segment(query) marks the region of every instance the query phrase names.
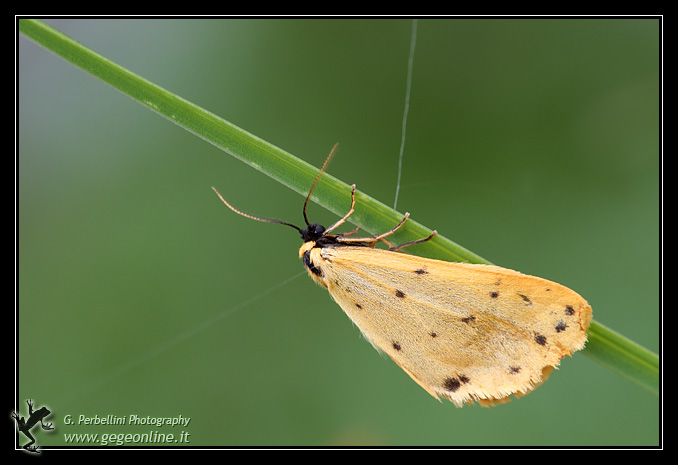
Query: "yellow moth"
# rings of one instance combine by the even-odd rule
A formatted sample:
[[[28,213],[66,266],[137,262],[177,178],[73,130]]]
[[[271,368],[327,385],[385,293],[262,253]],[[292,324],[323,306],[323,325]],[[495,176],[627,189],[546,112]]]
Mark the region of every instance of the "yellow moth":
[[[354,213],[356,185],[352,185],[352,203],[348,213],[327,229],[306,219],[306,208],[312,191],[333,153],[333,148],[306,198],[303,213],[307,227],[303,229],[283,221],[255,217],[235,209],[213,188],[225,204],[236,213],[255,220],[288,225],[299,231],[304,242],[298,253],[312,279],[327,290],[365,337],[376,349],[389,355],[409,376],[434,397],[448,399],[458,406],[476,401],[485,406],[508,401],[511,395],[518,397],[526,394],[542,383],[563,357],[584,347],[592,314],[591,308],[583,298],[565,286],[543,279],[496,266],[448,262],[409,255],[400,251],[403,247],[433,239],[436,230],[428,237],[396,246],[386,239],[408,220],[409,212],[390,232],[368,237],[349,237],[359,229],[341,234],[331,234]],[[378,242],[386,243],[388,250],[374,247]]]

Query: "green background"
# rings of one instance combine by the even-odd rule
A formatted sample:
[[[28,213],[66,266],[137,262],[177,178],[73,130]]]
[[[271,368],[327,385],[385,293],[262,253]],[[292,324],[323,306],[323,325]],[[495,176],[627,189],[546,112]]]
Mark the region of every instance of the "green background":
[[[50,407],[56,432],[36,434],[40,446],[64,445],[64,433],[188,432],[193,446],[658,446],[660,399],[579,353],[565,360],[547,383],[525,398],[490,409],[436,402],[386,357],[375,352],[326,293],[304,275],[297,253],[301,241],[292,229],[249,221],[228,211],[209,188],[214,185],[240,210],[301,224],[303,198],[164,119],[23,37],[18,37],[18,409],[26,415],[25,398]],[[595,319],[655,352],[659,351],[659,170],[659,21],[655,19],[424,19],[419,21],[399,210],[494,263],[557,281],[581,293],[593,307]],[[328,171],[391,206],[395,191],[411,27],[410,19],[136,19],[59,19],[46,22],[113,61],[319,167],[335,141],[341,146]],[[66,426],[62,420],[67,415],[191,417],[188,428]],[[328,226],[336,217],[312,204],[308,216]]]

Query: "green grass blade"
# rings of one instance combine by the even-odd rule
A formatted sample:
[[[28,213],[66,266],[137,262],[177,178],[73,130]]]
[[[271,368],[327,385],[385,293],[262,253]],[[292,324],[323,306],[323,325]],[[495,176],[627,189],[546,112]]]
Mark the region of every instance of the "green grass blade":
[[[173,122],[301,194],[305,195],[318,172],[317,168],[219,117],[146,80],[100,55],[39,20],[22,19],[18,22],[20,32],[45,48],[86,71]],[[589,331],[589,342],[583,353],[596,361],[657,394],[659,381],[659,363],[657,355],[650,352],[594,321]],[[387,231],[402,218],[403,214],[358,191],[355,202],[360,206],[351,217],[351,222],[372,233]],[[350,186],[326,173],[321,179],[311,200],[339,215],[343,215],[350,204]],[[450,240],[439,235],[432,240],[416,246],[422,254],[446,260],[474,263],[488,263],[487,261]],[[409,219],[400,230],[398,240],[404,242],[427,236],[432,230]]]
[[[650,351],[638,345],[599,323],[592,322],[588,332],[588,344],[583,353],[592,359],[640,385],[654,394],[658,394],[659,364],[658,356]]]

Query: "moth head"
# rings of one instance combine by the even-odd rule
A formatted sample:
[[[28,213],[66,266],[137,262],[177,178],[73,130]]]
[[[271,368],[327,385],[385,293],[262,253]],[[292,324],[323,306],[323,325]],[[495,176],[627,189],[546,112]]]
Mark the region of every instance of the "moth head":
[[[316,223],[313,223],[308,225],[305,229],[300,229],[301,236],[304,242],[315,241],[324,235],[325,229],[323,226]]]

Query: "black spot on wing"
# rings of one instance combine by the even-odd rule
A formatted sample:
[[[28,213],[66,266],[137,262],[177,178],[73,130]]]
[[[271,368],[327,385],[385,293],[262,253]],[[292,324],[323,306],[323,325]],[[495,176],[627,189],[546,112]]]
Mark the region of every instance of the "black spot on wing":
[[[447,390],[451,392],[455,392],[460,388],[462,384],[466,384],[471,381],[466,375],[461,374],[454,377],[449,377],[445,379],[443,383],[443,387]]]
[[[570,316],[575,314],[575,311],[573,307],[569,305],[568,304],[565,308],[565,314]]]
[[[424,274],[428,274],[428,272],[424,269],[423,268],[421,269],[414,270],[414,273],[421,275]]]
[[[396,296],[400,298],[404,298],[405,297],[405,293],[401,291],[396,289],[395,294]]]
[[[447,390],[451,392],[454,392],[458,390],[461,385],[460,381],[456,378],[446,378],[443,384],[443,387]]]
[[[545,346],[547,341],[546,337],[540,334],[536,333],[535,334],[534,340],[540,345]]]
[[[499,293],[495,291],[491,292],[490,293],[490,297],[493,298],[497,298],[499,295]]]
[[[564,331],[567,327],[567,324],[563,321],[561,319],[555,327],[556,332],[560,332]]]
[[[402,350],[402,349],[400,344],[394,341],[392,343],[393,348],[398,351]]]

